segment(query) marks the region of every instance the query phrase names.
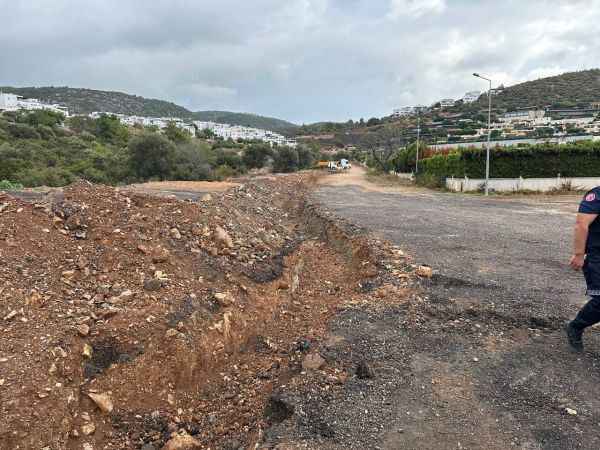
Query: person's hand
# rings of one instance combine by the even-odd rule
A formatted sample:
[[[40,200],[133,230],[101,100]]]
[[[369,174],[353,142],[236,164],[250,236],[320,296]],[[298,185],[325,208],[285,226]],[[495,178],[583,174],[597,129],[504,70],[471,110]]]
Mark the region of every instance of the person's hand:
[[[571,256],[570,264],[571,268],[576,271],[582,270],[584,264],[585,256],[583,255],[576,255],[578,254]]]

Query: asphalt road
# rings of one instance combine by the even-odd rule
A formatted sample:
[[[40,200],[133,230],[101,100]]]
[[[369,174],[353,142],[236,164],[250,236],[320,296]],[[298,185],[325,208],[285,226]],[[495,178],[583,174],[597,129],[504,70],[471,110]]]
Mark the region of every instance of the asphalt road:
[[[538,310],[538,314],[567,316],[585,301],[583,276],[570,270],[567,265],[571,249],[571,236],[577,204],[577,198],[552,197],[526,199],[486,198],[480,196],[438,193],[433,191],[381,192],[366,190],[354,185],[339,185],[321,186],[315,194],[319,201],[335,213],[395,243],[413,256],[418,263],[430,265],[438,275],[432,294],[466,301],[503,303],[515,307],[528,306]]]

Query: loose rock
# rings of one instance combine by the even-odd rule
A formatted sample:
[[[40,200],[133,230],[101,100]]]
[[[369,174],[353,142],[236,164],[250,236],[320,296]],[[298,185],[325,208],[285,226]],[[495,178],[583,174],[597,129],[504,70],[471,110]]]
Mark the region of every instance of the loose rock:
[[[109,394],[105,393],[101,394],[95,393],[88,393],[88,395],[94,402],[102,412],[106,414],[110,414],[114,407],[112,400]]]
[[[326,361],[321,355],[317,353],[313,353],[306,356],[302,363],[302,368],[305,370],[317,370],[321,368],[325,365]]]
[[[181,432],[181,433],[173,435],[169,441],[164,445],[162,450],[190,450],[197,449],[201,448],[201,443],[196,439],[191,436],[185,432]]]

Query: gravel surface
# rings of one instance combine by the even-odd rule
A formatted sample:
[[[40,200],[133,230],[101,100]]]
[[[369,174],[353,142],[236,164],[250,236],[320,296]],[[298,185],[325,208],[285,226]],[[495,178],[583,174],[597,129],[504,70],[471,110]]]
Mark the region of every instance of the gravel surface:
[[[600,335],[593,330],[586,334],[586,353],[575,355],[567,348],[561,326],[584,299],[581,275],[566,270],[576,198],[510,199],[413,192],[378,192],[373,188],[366,190],[341,184],[322,187],[313,195],[333,212],[392,241],[414,257],[417,262],[430,264],[436,271],[412,297],[383,309],[367,303],[343,310],[330,323],[330,335],[319,348],[329,364],[347,368],[348,380],[338,389],[326,388],[317,378],[306,388],[286,391],[288,402],[294,406],[295,415],[270,429],[267,434],[268,449],[478,449],[563,450],[600,448]],[[359,368],[366,363],[373,371],[373,377],[360,376]]]
[[[333,212],[388,239],[406,250],[420,262],[434,267],[437,281],[433,294],[476,302],[504,304],[513,308],[521,308],[524,303],[535,304],[538,314],[555,315],[559,312],[566,316],[585,300],[583,276],[569,270],[567,264],[571,249],[571,235],[577,203],[575,199],[512,200],[437,193],[394,193],[366,192],[355,186],[324,186],[316,193],[316,197]]]

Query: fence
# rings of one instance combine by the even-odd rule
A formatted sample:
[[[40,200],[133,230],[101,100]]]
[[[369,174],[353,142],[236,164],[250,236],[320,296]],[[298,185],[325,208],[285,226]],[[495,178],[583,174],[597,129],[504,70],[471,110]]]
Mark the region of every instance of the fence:
[[[600,185],[600,177],[581,177],[567,178],[558,176],[554,178],[495,178],[489,180],[489,191],[504,192],[532,191],[541,192],[548,192],[554,190],[561,190],[565,189],[574,190],[589,190]],[[456,192],[472,192],[483,191],[485,184],[485,179],[470,179],[466,177],[461,179],[455,178],[446,178],[446,186],[448,190]]]

